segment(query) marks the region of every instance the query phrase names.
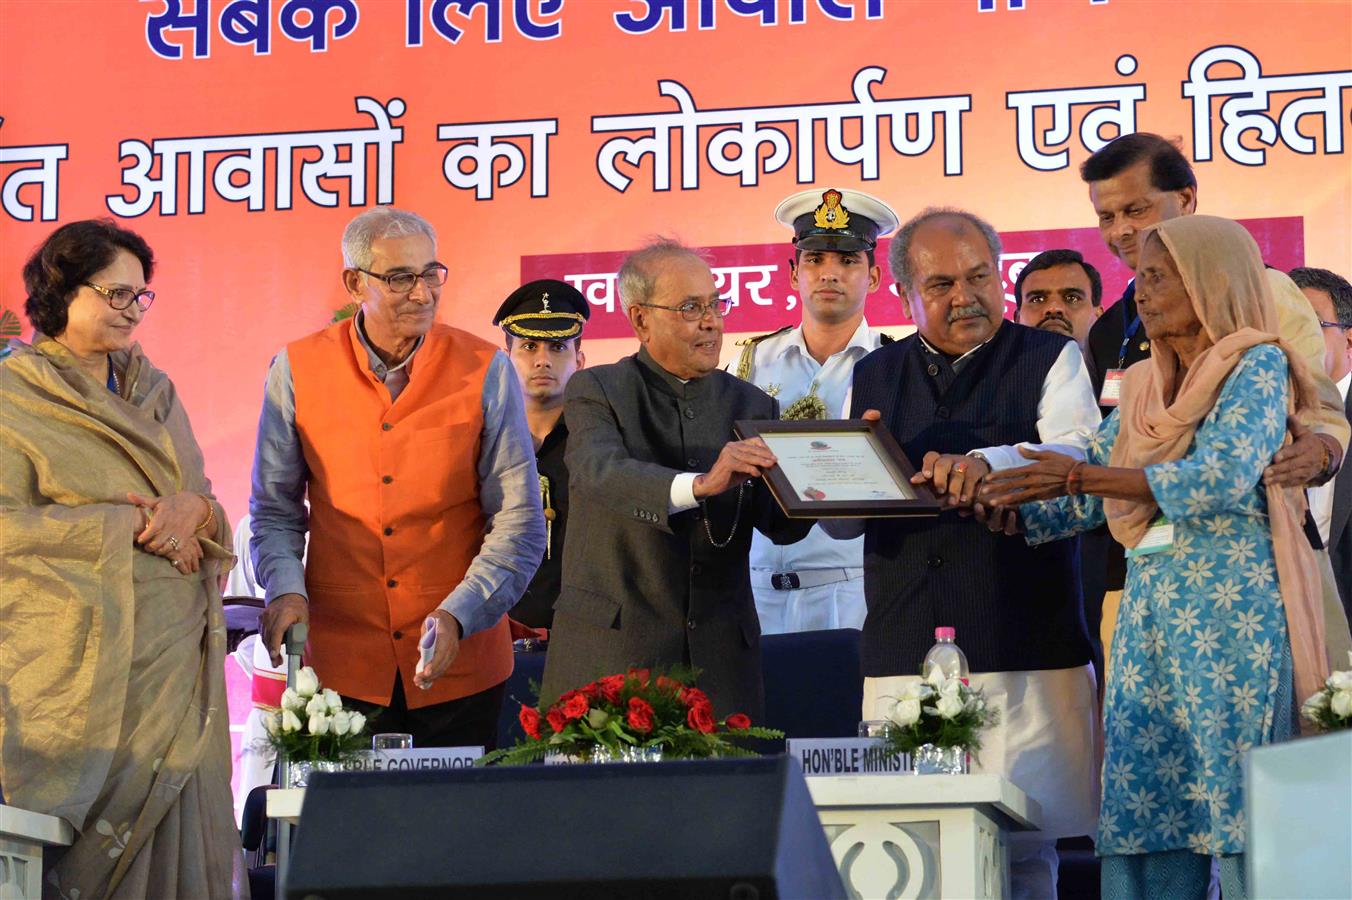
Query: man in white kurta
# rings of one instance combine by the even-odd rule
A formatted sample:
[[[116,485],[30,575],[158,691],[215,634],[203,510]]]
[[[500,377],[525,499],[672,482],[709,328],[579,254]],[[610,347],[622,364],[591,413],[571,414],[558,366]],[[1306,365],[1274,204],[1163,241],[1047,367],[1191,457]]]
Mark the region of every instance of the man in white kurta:
[[[784,419],[820,419],[835,417],[843,404],[855,362],[891,338],[870,327],[864,317],[865,298],[880,286],[881,273],[873,255],[877,239],[897,227],[896,214],[880,200],[855,190],[811,189],[786,198],[775,211],[776,220],[794,230],[792,282],[801,300],[801,324],[745,341],[734,373],[777,398]],[[757,532],[753,538],[749,563],[757,612],[763,634],[862,627],[866,612],[863,587],[862,540],[834,541],[816,525],[804,540],[780,547]]]

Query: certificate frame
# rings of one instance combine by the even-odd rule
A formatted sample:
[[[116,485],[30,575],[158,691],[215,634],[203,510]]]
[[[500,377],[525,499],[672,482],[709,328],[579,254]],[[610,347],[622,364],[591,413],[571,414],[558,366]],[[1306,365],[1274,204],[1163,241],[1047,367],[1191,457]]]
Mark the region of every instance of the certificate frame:
[[[801,489],[810,485],[796,485],[779,464],[763,473],[763,477],[784,514],[790,518],[934,517],[940,513],[939,501],[927,485],[909,483],[916,469],[889,431],[876,421],[860,419],[836,420],[739,420],[734,423],[734,430],[739,439],[763,438],[771,445],[777,435],[803,437],[814,435],[837,436],[843,434],[864,436],[878,463],[894,483],[894,490],[906,498],[832,500],[807,498]]]

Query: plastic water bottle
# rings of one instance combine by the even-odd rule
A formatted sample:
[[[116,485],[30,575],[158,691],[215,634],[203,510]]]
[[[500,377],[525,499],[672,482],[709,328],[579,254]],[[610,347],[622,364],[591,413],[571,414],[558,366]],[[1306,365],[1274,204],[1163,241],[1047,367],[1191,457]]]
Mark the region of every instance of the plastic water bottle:
[[[967,659],[955,642],[955,629],[951,627],[937,627],[935,631],[936,643],[926,654],[922,667],[922,678],[928,678],[933,669],[938,668],[946,679],[959,678],[964,683],[968,682],[969,671]]]

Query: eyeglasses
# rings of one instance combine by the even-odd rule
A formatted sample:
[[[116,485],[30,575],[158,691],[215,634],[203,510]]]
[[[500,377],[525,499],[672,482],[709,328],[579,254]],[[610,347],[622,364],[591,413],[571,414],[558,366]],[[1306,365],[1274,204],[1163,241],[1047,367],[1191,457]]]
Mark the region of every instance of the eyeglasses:
[[[112,289],[89,282],[84,282],[83,285],[92,289],[105,296],[111,308],[115,310],[123,310],[128,308],[134,300],[140,311],[144,312],[150,308],[156,296],[154,291],[148,290],[135,291],[123,288]]]
[[[731,311],[733,301],[729,298],[720,298],[704,303],[693,301],[686,301],[677,306],[672,306],[649,303],[636,304],[645,307],[663,309],[678,312],[684,320],[692,322],[702,320],[706,315],[710,314],[719,319],[723,318]]]
[[[1320,320],[1319,324],[1321,328],[1336,328],[1342,330],[1347,330],[1352,327],[1352,324],[1346,324],[1335,322],[1327,322]]]
[[[413,289],[417,281],[420,277],[428,288],[443,286],[447,278],[448,268],[441,264],[437,263],[420,273],[406,272],[400,272],[388,275],[376,273],[359,267],[353,267],[358,271],[380,280],[384,282],[392,292],[400,294],[410,293]]]

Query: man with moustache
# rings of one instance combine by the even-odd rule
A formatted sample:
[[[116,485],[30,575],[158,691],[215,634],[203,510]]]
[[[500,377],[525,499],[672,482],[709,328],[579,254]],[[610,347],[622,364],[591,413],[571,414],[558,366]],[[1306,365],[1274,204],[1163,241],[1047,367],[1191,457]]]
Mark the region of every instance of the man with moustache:
[[[552,625],[554,603],[559,593],[568,510],[568,472],[564,460],[568,431],[563,415],[565,388],[574,373],[585,365],[580,336],[590,313],[588,301],[571,284],[553,279],[540,279],[519,287],[505,300],[496,313],[493,322],[504,330],[507,352],[519,378],[524,399],[526,419],[533,439],[546,532],[545,556],[520,601],[511,610],[512,620],[535,629],[547,629]]]
[[[892,339],[870,327],[864,318],[865,300],[881,283],[881,272],[873,257],[878,237],[889,233],[899,225],[895,213],[879,199],[855,190],[813,189],[793,194],[775,209],[775,219],[795,232],[791,279],[804,311],[800,325],[741,342],[744,347],[734,373],[780,400],[784,419],[826,419],[839,415],[856,361]],[[761,534],[753,535],[750,561],[752,586],[763,634],[840,628],[862,628],[865,614],[861,539],[837,542],[815,527],[803,541],[780,547]]]
[[[411,733],[416,746],[493,745],[507,678],[514,665],[505,612],[517,601],[544,552],[545,530],[531,440],[512,366],[503,352],[465,332],[434,322],[447,267],[436,258],[436,233],[426,220],[410,212],[379,206],[355,217],[343,231],[343,287],[360,307],[355,315],[285,346],[270,366],[260,422],[250,505],[255,573],[267,596],[262,632],[274,664],[279,664],[282,635],[291,624],[309,622],[307,658],[323,683],[345,697],[344,705],[379,717],[380,730]],[[426,628],[434,653],[424,665],[418,646]]]
[[[677,665],[697,667],[718,718],[737,711],[761,718],[764,704],[757,619],[746,561],[753,527],[786,544],[803,538],[812,522],[787,520],[758,476],[776,461],[761,439],[735,440],[732,424],[738,419],[777,419],[778,404],[756,387],[718,369],[727,301],[720,298],[709,265],[693,251],[670,240],[658,240],[628,256],[616,277],[621,303],[642,346],[637,354],[610,365],[585,369],[575,374],[566,389],[571,526],[541,693],[546,703],[601,676],[638,666],[662,669]]]
[[[1198,187],[1192,167],[1179,149],[1160,135],[1142,132],[1121,136],[1098,150],[1079,169],[1097,217],[1100,234],[1108,249],[1132,271],[1137,265],[1139,231],[1152,224],[1197,211]],[[1324,345],[1318,322],[1301,292],[1287,275],[1269,266],[1267,273],[1278,315],[1279,335],[1307,361],[1316,389],[1319,406],[1291,425],[1292,442],[1279,451],[1265,472],[1264,480],[1286,486],[1326,484],[1339,471],[1350,433],[1340,394],[1323,369]],[[1134,297],[1134,278],[1120,299],[1090,330],[1087,360],[1094,388],[1105,416],[1115,405],[1122,370],[1150,356],[1150,344],[1141,330]],[[1084,536],[1084,565],[1105,571],[1106,589],[1102,606],[1101,642],[1108,649],[1127,570],[1121,546],[1112,541],[1105,528]],[[1337,623],[1330,621],[1327,634],[1347,632],[1339,607]]]
[[[1087,262],[1078,251],[1067,249],[1053,249],[1038,254],[1023,267],[1015,281],[1016,321],[1021,324],[1050,331],[1073,338],[1084,351],[1090,329],[1102,313],[1102,281],[1097,269]]]
[[[913,218],[892,239],[888,257],[904,307],[918,332],[867,356],[853,369],[852,415],[879,419],[920,469],[914,480],[929,483],[945,506],[937,519],[844,520],[822,523],[834,537],[863,533],[867,619],[863,628],[864,718],[883,718],[916,679],[937,627],[951,626],[971,665],[971,681],[1001,713],[1001,722],[987,732],[973,770],[1003,774],[1037,800],[1044,810],[1043,831],[1014,838],[1010,846],[1012,890],[1015,897],[1055,897],[1057,838],[1093,833],[1098,793],[1094,738],[1098,716],[1089,645],[1081,608],[1075,540],[1029,548],[1020,536],[993,530],[970,514],[977,488],[988,471],[1022,464],[1018,447],[1054,446],[1079,457],[1100,420],[1078,346],[1068,337],[1004,321],[997,234],[989,224],[967,212],[932,208]]]
[[[1352,415],[1352,407],[1348,406],[1349,386],[1352,381],[1352,283],[1326,268],[1300,267],[1290,271],[1289,275],[1305,296],[1319,320],[1325,344],[1324,369],[1343,396],[1345,411]],[[1310,508],[1332,563],[1332,580],[1337,589],[1346,615],[1352,619],[1352,528],[1348,527],[1352,517],[1352,467],[1339,472],[1334,480],[1308,491]],[[1331,654],[1334,658],[1341,659],[1342,654]]]

